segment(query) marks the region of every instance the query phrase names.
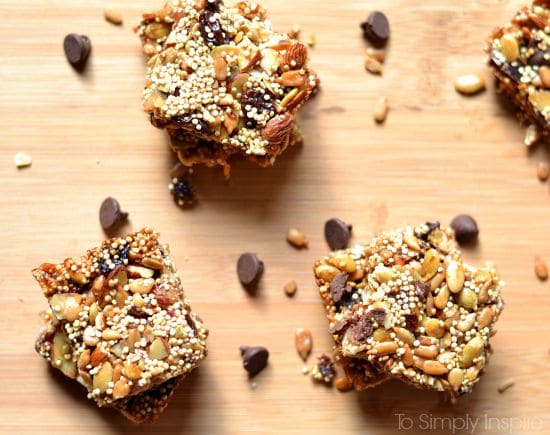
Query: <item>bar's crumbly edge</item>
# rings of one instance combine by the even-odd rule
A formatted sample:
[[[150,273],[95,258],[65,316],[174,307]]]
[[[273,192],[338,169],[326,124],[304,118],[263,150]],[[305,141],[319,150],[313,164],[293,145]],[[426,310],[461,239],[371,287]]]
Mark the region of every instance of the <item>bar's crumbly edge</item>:
[[[491,353],[489,339],[495,332],[493,327],[504,305],[499,293],[503,284],[492,264],[479,268],[463,263],[455,244],[452,230],[440,227],[438,223],[429,223],[415,228],[407,227],[379,235],[368,245],[335,252],[315,263],[314,272],[335,344],[336,357],[355,361],[355,375],[361,389],[385,381],[384,375],[399,378],[419,388],[448,392],[452,397],[470,392],[479,379]],[[358,360],[369,362],[366,366]]]

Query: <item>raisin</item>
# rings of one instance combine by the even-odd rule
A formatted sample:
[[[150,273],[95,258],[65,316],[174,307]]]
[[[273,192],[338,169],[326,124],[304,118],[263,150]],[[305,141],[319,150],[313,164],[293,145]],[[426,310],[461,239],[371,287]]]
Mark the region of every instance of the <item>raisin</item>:
[[[324,354],[319,358],[317,366],[320,374],[322,378],[321,380],[327,384],[331,383],[335,375],[334,365],[330,357]]]
[[[111,254],[111,249],[103,251],[109,253],[108,258],[101,257],[98,262],[98,267],[102,274],[106,274],[110,272],[114,267],[111,267],[111,262],[116,267],[118,265],[123,264],[126,259],[127,259],[130,246],[127,242],[125,245],[119,246],[116,250],[114,255]]]
[[[172,121],[176,126],[187,130],[192,129],[196,130],[193,133],[208,135],[212,133],[210,126],[203,120],[199,118],[194,118],[189,115],[179,116],[172,119]]]
[[[170,184],[169,189],[174,199],[179,205],[183,205],[191,203],[196,200],[196,191],[195,187],[190,184],[187,180],[183,179],[174,178]]]
[[[240,102],[243,109],[247,128],[255,128],[257,124],[256,119],[248,117],[248,113],[252,108],[256,109],[258,113],[268,113],[274,111],[274,105],[271,96],[262,90],[253,88],[246,91],[241,98]]]
[[[229,39],[226,33],[221,26],[221,25],[215,16],[215,12],[206,8],[199,16],[200,32],[206,43],[210,43],[216,46],[227,44],[229,43]]]

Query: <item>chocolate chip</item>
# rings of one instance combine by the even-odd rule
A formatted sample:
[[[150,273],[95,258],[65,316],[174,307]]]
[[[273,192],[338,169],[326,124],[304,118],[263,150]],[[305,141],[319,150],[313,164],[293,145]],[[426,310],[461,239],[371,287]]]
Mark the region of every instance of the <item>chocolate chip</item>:
[[[367,20],[361,24],[365,38],[369,39],[373,43],[377,45],[382,45],[386,43],[389,38],[390,34],[390,29],[389,22],[385,14],[379,11],[374,11],[368,16]]]
[[[246,371],[252,376],[256,375],[266,367],[269,355],[268,351],[265,347],[257,346],[252,347],[244,346],[240,346],[240,350],[243,361],[243,366]]]
[[[340,302],[345,289],[347,280],[350,274],[347,273],[342,273],[333,278],[330,284],[330,291],[333,301],[336,303]]]
[[[329,246],[333,250],[342,249],[346,248],[348,244],[351,237],[352,226],[347,224],[341,220],[337,218],[333,218],[326,221],[324,229],[325,238]]]
[[[70,64],[77,69],[82,69],[85,65],[91,50],[91,44],[90,39],[86,36],[72,33],[65,36],[63,44],[65,55]]]
[[[351,329],[349,338],[351,343],[359,345],[365,343],[374,331],[374,325],[373,318],[371,313],[365,313],[350,327]]]
[[[220,9],[221,5],[223,5],[223,1],[221,0],[207,0],[205,5],[205,9],[209,10],[213,12],[218,12]]]
[[[102,203],[100,208],[99,217],[102,228],[106,231],[112,230],[128,217],[128,213],[122,211],[119,203],[116,199],[111,197],[107,197]]]
[[[379,325],[383,323],[385,319],[386,315],[386,311],[382,308],[375,308],[371,310],[366,314],[369,314],[373,320],[377,322]]]
[[[422,281],[415,281],[414,286],[415,284],[415,293],[421,302],[424,302],[427,298],[428,294],[430,290],[430,286],[429,284]]]
[[[454,231],[456,240],[461,244],[470,242],[476,239],[479,233],[478,225],[474,219],[469,215],[463,214],[457,216],[453,219],[451,223],[451,227]]]
[[[404,315],[406,326],[406,328],[413,332],[417,330],[419,322],[418,315],[416,314],[407,314],[405,315]]]
[[[264,265],[262,261],[258,258],[256,254],[250,253],[243,253],[239,258],[237,264],[237,274],[240,281],[245,287],[250,287],[255,285],[259,280],[262,274],[264,269]]]
[[[538,66],[547,64],[546,63],[545,54],[545,52],[535,47],[534,54],[529,58],[528,62],[530,65],[534,65]]]
[[[348,325],[350,323],[350,319],[349,318],[345,318],[345,319],[335,324],[329,326],[328,330],[329,334],[338,334],[344,330]]]

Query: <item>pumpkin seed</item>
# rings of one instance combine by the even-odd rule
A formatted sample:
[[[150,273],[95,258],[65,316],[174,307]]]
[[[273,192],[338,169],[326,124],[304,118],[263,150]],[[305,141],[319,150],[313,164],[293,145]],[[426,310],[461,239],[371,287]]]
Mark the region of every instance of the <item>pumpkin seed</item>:
[[[440,265],[440,257],[437,251],[432,248],[427,251],[424,258],[422,263],[423,273],[422,279],[426,282],[435,276]]]
[[[109,382],[113,381],[112,380],[113,370],[111,363],[107,361],[101,367],[98,372],[94,375],[93,380],[93,388],[96,389],[96,388],[103,392],[107,390]]]
[[[458,368],[454,368],[449,372],[448,377],[449,384],[454,388],[455,392],[459,390],[463,382],[464,378],[464,373],[462,369]]]
[[[449,371],[447,367],[438,361],[432,360],[426,360],[423,365],[423,372],[429,375],[442,375],[448,373]]]
[[[446,306],[449,299],[450,293],[447,285],[444,285],[434,299],[434,303],[437,308],[440,309],[444,309]]]
[[[471,310],[475,308],[478,302],[478,299],[476,294],[473,290],[466,288],[459,294],[458,299],[458,301],[459,305],[467,309]]]
[[[425,320],[424,326],[425,330],[428,335],[428,336],[432,337],[439,338],[443,337],[445,330],[443,326],[442,327],[442,322],[438,319],[433,318],[429,318]]]
[[[494,315],[491,307],[485,307],[479,314],[477,319],[478,323],[478,329],[482,329],[488,326],[492,323]]]
[[[446,277],[447,285],[451,293],[456,293],[460,292],[463,288],[465,277],[464,271],[463,267],[459,263],[455,261],[451,261],[448,266],[446,272]]]
[[[460,366],[464,368],[473,365],[473,360],[481,355],[484,349],[484,341],[480,336],[476,336],[469,341],[464,347],[461,355],[459,358],[459,362]]]

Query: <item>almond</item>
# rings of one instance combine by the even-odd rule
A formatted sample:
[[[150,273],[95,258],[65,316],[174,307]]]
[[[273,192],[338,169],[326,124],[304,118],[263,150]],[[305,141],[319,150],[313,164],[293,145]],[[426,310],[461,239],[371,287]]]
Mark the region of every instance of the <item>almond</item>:
[[[95,367],[99,366],[107,360],[108,356],[105,352],[103,352],[101,348],[97,347],[96,347],[94,351],[91,353],[90,360],[91,365]]]
[[[305,76],[300,71],[295,70],[289,71],[283,73],[277,80],[278,83],[286,87],[302,87],[305,83]]]
[[[284,113],[286,114],[276,116],[267,122],[266,126],[262,129],[262,137],[272,145],[279,146],[283,145],[288,139],[292,129],[293,121],[293,117],[288,113]]]
[[[300,42],[296,42],[288,48],[282,58],[281,67],[285,68],[286,67],[290,70],[298,70],[303,67],[307,60],[308,50],[306,46]]]
[[[214,70],[215,76],[218,81],[225,81],[227,78],[227,63],[223,57],[219,55],[217,55],[214,59]]]
[[[229,135],[231,135],[235,130],[238,124],[239,119],[238,115],[232,112],[231,113],[227,113],[224,115],[224,119],[223,123]]]

